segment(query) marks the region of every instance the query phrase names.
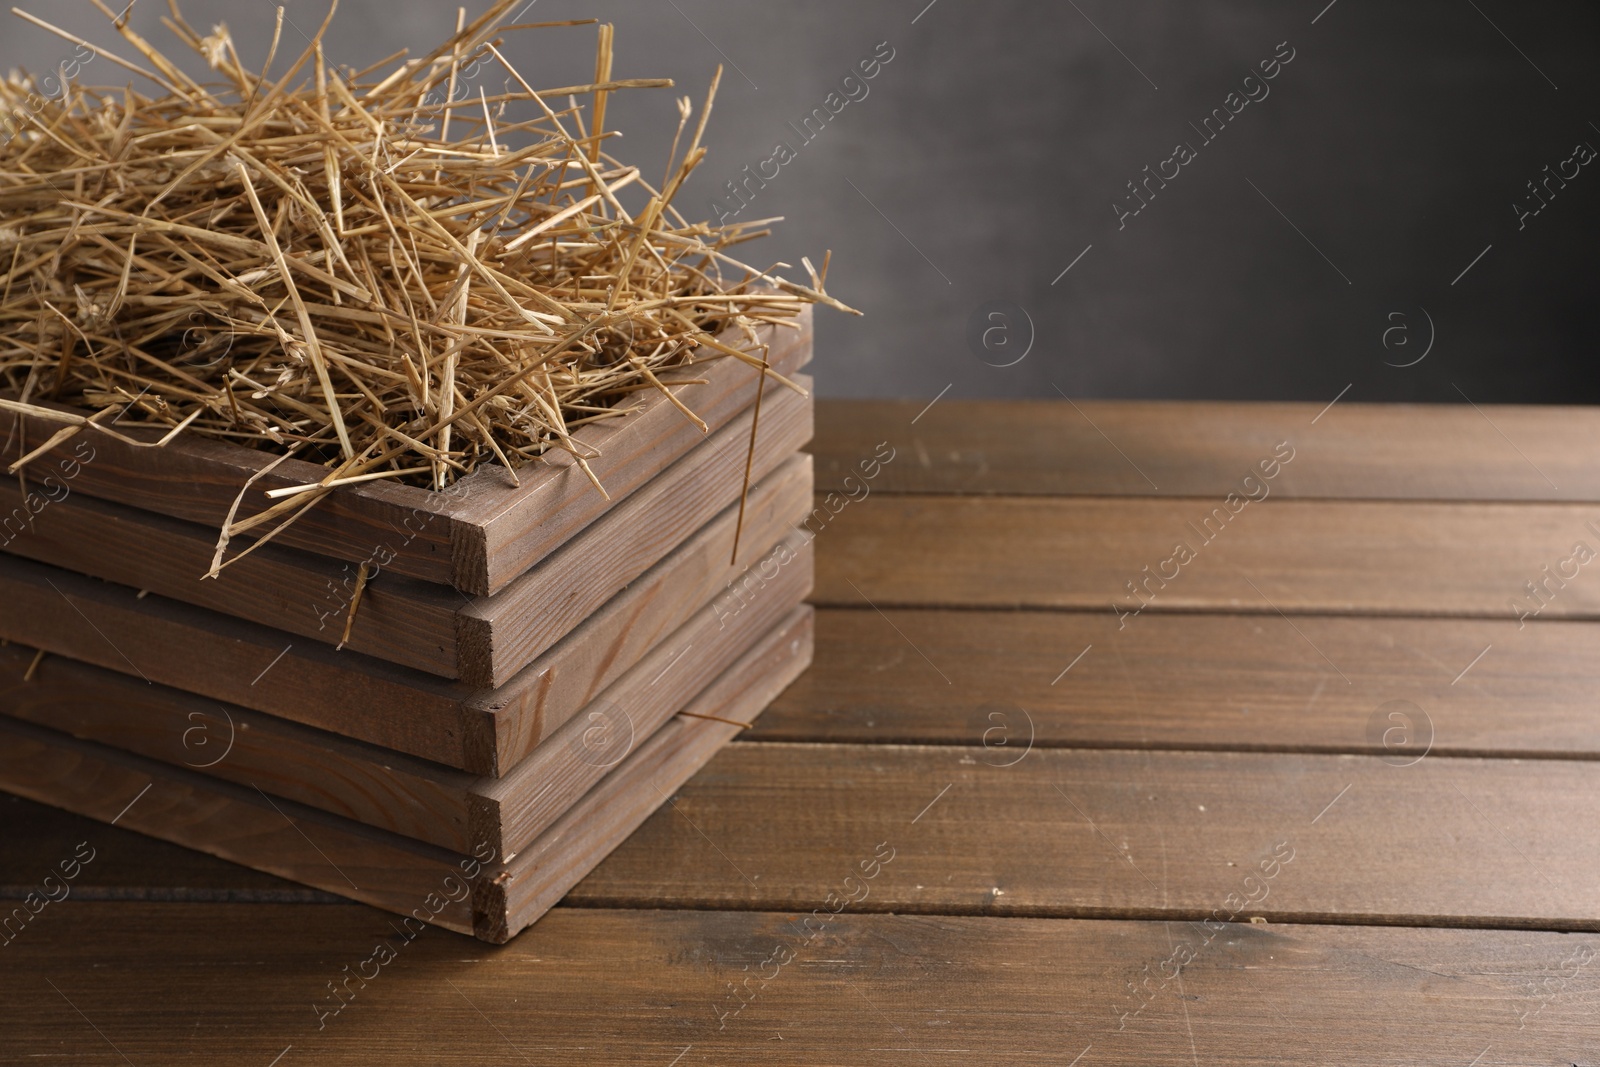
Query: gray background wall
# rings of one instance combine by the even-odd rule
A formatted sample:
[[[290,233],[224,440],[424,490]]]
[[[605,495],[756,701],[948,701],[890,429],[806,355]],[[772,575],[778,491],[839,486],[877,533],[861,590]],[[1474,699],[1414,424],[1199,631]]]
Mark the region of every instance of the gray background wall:
[[[1567,159],[1581,140],[1600,148],[1595,55],[1600,7],[1573,2],[1308,0],[1211,0],[1198,4],[1036,0],[752,3],[729,0],[538,0],[527,19],[597,17],[617,24],[617,76],[671,76],[678,90],[628,93],[613,104],[610,125],[626,132],[625,158],[661,170],[675,119],[674,94],[700,98],[717,62],[729,64],[711,127],[712,154],[682,202],[704,216],[715,188],[786,139],[800,151],[743,216],[786,215],[787,223],[754,257],[766,261],[835,252],[829,287],[867,317],[821,316],[816,371],[824,395],[923,396],[1086,396],[1329,399],[1351,384],[1350,399],[1594,402],[1596,220],[1600,220],[1600,165],[1587,166],[1520,230],[1513,201],[1532,201],[1525,184]],[[330,38],[330,58],[361,67],[404,46],[425,53],[453,25],[454,5],[408,0],[345,0]],[[515,34],[509,54],[536,85],[584,82],[592,71],[593,27]],[[884,40],[896,51],[863,100],[851,105],[803,148],[787,125],[820,106],[840,78]],[[260,62],[273,18],[268,0],[189,0],[183,10],[195,26],[226,20],[246,55]],[[1296,56],[1211,144],[1192,128],[1285,40]],[[1199,156],[1121,230],[1111,203],[1184,140]],[[52,67],[72,48],[8,16],[0,40],[0,66]],[[102,19],[79,0],[22,0],[35,13],[110,42]],[[326,4],[291,0],[287,50],[320,22]],[[972,321],[991,305],[1014,305],[989,336],[990,350],[970,340]],[[134,25],[165,43],[155,0],[141,0]],[[103,59],[82,76],[92,83],[127,80]]]

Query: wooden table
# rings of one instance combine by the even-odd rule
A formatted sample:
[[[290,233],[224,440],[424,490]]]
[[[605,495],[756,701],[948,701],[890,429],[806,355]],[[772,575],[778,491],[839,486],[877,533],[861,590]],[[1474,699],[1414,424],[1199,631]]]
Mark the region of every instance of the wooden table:
[[[545,919],[503,949],[431,930],[383,965],[335,1016],[315,1007],[392,932],[388,915],[27,802],[0,798],[0,893],[17,900],[84,842],[95,852],[65,902],[49,904],[0,954],[1,1064],[761,1064],[1109,1063],[1592,1064],[1600,1057],[1600,624],[1600,415],[1575,409],[1107,403],[936,403],[828,403],[818,415],[818,648],[815,668]]]

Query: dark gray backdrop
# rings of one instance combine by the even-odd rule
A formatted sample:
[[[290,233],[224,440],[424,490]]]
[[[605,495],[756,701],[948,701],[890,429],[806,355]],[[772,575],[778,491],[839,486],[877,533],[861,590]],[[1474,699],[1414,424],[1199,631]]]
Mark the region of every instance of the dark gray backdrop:
[[[1600,10],[1590,3],[1462,0],[1152,3],[914,0],[756,4],[731,0],[537,0],[525,19],[596,17],[617,24],[617,77],[674,77],[678,90],[633,92],[614,102],[609,125],[627,133],[616,153],[658,175],[675,121],[674,94],[701,98],[716,63],[728,64],[709,136],[712,153],[681,205],[704,216],[720,183],[769,157],[780,139],[798,150],[741,217],[787,216],[779,235],[749,255],[764,262],[834,251],[830,288],[867,317],[820,316],[817,373],[823,394],[879,396],[1084,396],[1330,399],[1350,385],[1349,400],[1595,401],[1594,231],[1600,208],[1600,165],[1582,166],[1536,216],[1527,183],[1566,167],[1579,141],[1600,148],[1594,53]],[[411,0],[345,0],[330,37],[329,58],[361,67],[404,46],[425,53],[453,24],[455,6]],[[594,29],[589,27],[514,35],[509,54],[536,86],[583,82],[592,74]],[[274,8],[267,0],[191,0],[183,9],[197,27],[226,19],[247,58],[264,56]],[[883,41],[895,56],[810,144],[790,129]],[[1292,48],[1294,57],[1208,144],[1195,128],[1264,60]],[[50,68],[73,49],[6,16],[0,65]],[[1113,204],[1181,141],[1197,156],[1121,227]],[[36,13],[110,43],[102,19],[79,0],[21,0]],[[286,51],[316,27],[327,5],[292,0]],[[155,0],[141,0],[133,24],[165,44]],[[81,76],[94,84],[127,79],[102,58]]]

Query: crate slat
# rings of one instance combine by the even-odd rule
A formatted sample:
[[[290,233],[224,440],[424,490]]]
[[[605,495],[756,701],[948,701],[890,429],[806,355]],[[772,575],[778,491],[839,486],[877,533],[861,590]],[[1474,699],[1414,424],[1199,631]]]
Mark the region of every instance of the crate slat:
[[[494,597],[470,598],[448,587],[383,572],[365,588],[347,648],[483,688],[502,685],[741,495],[752,415],[747,411],[602,516],[584,532]],[[201,580],[213,553],[210,532],[198,525],[72,493],[31,515],[31,526],[5,532],[4,550],[30,559],[142,589],[333,645],[340,641],[356,583],[355,568],[321,556],[269,545],[238,561],[215,580]],[[757,440],[753,478],[763,478],[811,438],[812,400],[769,385]],[[25,506],[15,484],[0,481],[0,515]]]
[[[485,689],[443,679],[347,650],[343,652],[271,628],[42,564],[0,553],[0,599],[12,609],[0,614],[0,637],[65,656],[482,775],[501,775],[631,666],[658,641],[765,557],[743,552],[737,565],[728,562],[739,510],[733,504],[501,687]],[[802,521],[811,505],[811,457],[791,455],[772,475],[752,487],[743,533],[751,545],[772,545]]]
[[[811,559],[804,540],[794,533],[794,556],[754,598],[750,607],[724,626],[725,613],[707,603],[501,779],[482,778],[336,735],[61,657],[45,658],[25,681],[33,652],[17,645],[0,649],[0,714],[267,792],[411,838],[467,853],[484,841],[503,854],[523,849],[637,743],[642,743],[794,609],[811,587]]]
[[[671,721],[636,749],[532,845],[507,861],[480,848],[481,867],[463,866],[470,858],[241,786],[15,720],[0,718],[0,789],[218,856],[252,868],[501,944],[545,912],[619,844],[738,731],[736,727],[702,719]],[[811,610],[802,606],[695,699],[686,710],[749,722],[810,663]],[[471,892],[453,900],[464,883]]]
[[[641,392],[636,411],[624,418],[581,426],[573,440],[602,454],[589,463],[612,498],[602,497],[564,451],[556,450],[519,473],[521,487],[512,486],[502,467],[483,466],[447,494],[385,481],[342,487],[306,513],[276,539],[279,543],[356,565],[380,552],[395,554],[387,566],[393,573],[449,586],[473,595],[492,595],[698,445],[703,437],[658,391]],[[268,453],[218,440],[183,435],[161,449],[133,448],[101,433],[60,444],[29,467],[40,481],[87,440],[94,460],[79,465],[70,483],[73,491],[205,526],[213,541],[243,485],[274,458]],[[715,432],[744,412],[754,400],[755,371],[729,356],[663,373],[660,379]],[[758,330],[775,370],[791,378],[812,356],[812,310],[806,307],[793,330],[766,326]],[[0,467],[5,467],[60,429],[60,423],[0,409]],[[326,467],[290,459],[256,481],[240,506],[238,520],[268,507],[266,490],[316,482],[327,475]],[[234,550],[249,540],[241,534]]]

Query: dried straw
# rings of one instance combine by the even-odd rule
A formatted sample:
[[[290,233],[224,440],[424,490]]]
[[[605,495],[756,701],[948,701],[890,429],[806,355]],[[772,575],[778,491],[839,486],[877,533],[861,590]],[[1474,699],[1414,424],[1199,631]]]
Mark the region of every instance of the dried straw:
[[[684,219],[672,202],[706,154],[702,139],[717,80],[679,157],[694,109],[686,97],[662,187],[607,153],[607,94],[671,82],[612,79],[611,26],[600,27],[595,83],[536,91],[504,56],[504,23],[516,0],[501,0],[423,58],[389,57],[387,73],[336,69],[325,61],[321,42],[334,10],[306,49],[279,74],[270,75],[282,38],[282,10],[262,74],[246,69],[225,26],[201,35],[170,0],[165,26],[223,79],[202,85],[94,1],[139,58],[96,53],[155,84],[157,93],[71,86],[41,107],[30,76],[0,80],[0,109],[34,118],[0,149],[0,376],[1,404],[60,423],[51,447],[80,432],[114,433],[141,426],[224,439],[328,466],[321,482],[273,492],[274,506],[224,530],[218,561],[229,535],[298,513],[336,487],[389,478],[440,490],[485,463],[514,470],[553,449],[566,450],[594,478],[572,431],[589,422],[626,415],[633,393],[657,389],[698,423],[661,381],[659,372],[709,358],[737,358],[774,380],[754,331],[763,322],[787,328],[809,302],[852,311],[825,293],[826,266],[804,286],[733,259],[728,249],[765,233],[769,220],[718,227]],[[504,69],[515,92],[468,89],[462,73],[473,66]],[[730,326],[750,342],[742,348],[717,339]],[[509,122],[507,108],[532,104],[533,117]],[[74,43],[83,41],[33,16],[16,13]],[[623,192],[644,204],[631,212],[617,195]],[[560,33],[581,22],[536,24]]]

